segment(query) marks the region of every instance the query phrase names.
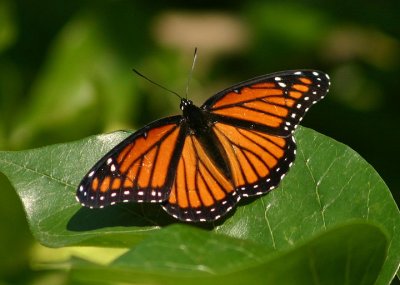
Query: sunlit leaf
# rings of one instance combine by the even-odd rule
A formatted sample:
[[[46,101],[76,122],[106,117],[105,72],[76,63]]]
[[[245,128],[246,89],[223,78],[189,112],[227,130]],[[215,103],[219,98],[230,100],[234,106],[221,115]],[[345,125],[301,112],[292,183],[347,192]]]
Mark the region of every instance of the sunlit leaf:
[[[373,284],[377,277],[384,261],[388,242],[386,236],[378,227],[365,223],[353,223],[329,230],[308,241],[288,250],[271,255],[261,246],[253,243],[182,226],[172,226],[158,232],[135,248],[117,259],[107,267],[85,262],[75,262],[72,267],[72,279],[87,282],[117,282],[133,284],[353,284]]]

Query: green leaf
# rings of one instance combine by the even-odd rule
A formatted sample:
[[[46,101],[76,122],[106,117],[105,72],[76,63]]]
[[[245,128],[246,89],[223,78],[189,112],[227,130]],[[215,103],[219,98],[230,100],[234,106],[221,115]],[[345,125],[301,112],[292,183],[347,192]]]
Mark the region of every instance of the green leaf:
[[[262,245],[268,250],[283,250],[328,229],[355,219],[362,219],[379,224],[387,231],[390,245],[384,267],[379,277],[378,284],[387,284],[393,277],[400,262],[400,244],[392,241],[400,240],[400,218],[399,211],[385,184],[373,168],[356,153],[346,146],[309,129],[299,128],[295,135],[298,145],[297,157],[294,165],[279,187],[269,194],[257,199],[243,201],[233,214],[224,221],[203,226],[217,233],[253,242]],[[130,247],[165,226],[177,222],[165,213],[158,205],[136,204],[125,204],[98,210],[83,209],[75,200],[76,187],[89,168],[106,152],[129,134],[118,132],[112,134],[95,136],[71,143],[54,145],[38,149],[18,152],[0,152],[0,171],[6,174],[21,198],[34,236],[44,245],[55,247],[70,245],[84,245]]]
[[[172,226],[160,231],[125,254],[106,267],[84,262],[74,262],[72,269],[72,279],[76,281],[94,282],[129,282],[129,284],[308,284],[373,284],[377,277],[385,259],[388,241],[386,236],[379,227],[366,223],[352,223],[347,225],[335,228],[321,234],[288,250],[272,255],[260,245],[179,225]]]
[[[33,240],[33,239],[29,232],[29,229],[22,209],[22,205],[14,190],[6,179],[4,175],[0,174],[0,187],[1,191],[0,208],[0,275],[0,279],[4,280],[5,276],[12,276],[19,268],[29,268],[29,259],[31,255],[29,249]]]

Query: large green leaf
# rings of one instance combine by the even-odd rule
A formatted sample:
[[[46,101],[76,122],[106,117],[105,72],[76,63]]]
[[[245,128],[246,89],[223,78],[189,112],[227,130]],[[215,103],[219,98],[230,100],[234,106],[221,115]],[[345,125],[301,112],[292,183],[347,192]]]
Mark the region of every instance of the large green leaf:
[[[295,136],[298,142],[298,154],[295,164],[278,189],[259,199],[244,201],[231,216],[224,221],[203,226],[218,233],[254,242],[264,246],[268,250],[284,250],[320,232],[353,219],[362,219],[380,224],[388,233],[389,241],[388,255],[378,283],[385,284],[394,276],[400,260],[400,244],[392,241],[400,239],[400,215],[388,189],[374,169],[353,151],[344,145],[311,130],[300,127]],[[75,201],[75,190],[80,180],[89,168],[109,149],[128,135],[128,133],[119,132],[111,134],[92,137],[75,142],[19,152],[0,152],[0,171],[5,173],[22,199],[33,234],[44,245],[56,247],[70,245],[98,245],[124,247],[132,246],[161,227],[176,222],[161,210],[158,205],[145,205],[139,204],[121,205],[100,210],[91,210],[83,208]]]
[[[386,236],[378,227],[365,223],[352,223],[328,231],[291,249],[272,255],[262,246],[250,242],[218,235],[192,228],[180,226],[171,226],[157,233],[117,259],[107,267],[80,261],[73,263],[72,280],[93,284],[97,282],[117,282],[133,284],[312,284],[373,284],[376,280],[384,260],[388,243]]]

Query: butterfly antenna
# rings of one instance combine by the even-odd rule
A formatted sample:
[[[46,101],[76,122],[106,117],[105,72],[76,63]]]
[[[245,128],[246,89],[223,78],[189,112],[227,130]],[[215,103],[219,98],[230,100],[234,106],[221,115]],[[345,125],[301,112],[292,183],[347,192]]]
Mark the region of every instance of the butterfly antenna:
[[[145,79],[151,83],[171,93],[175,95],[181,99],[183,98],[178,94],[178,93],[171,90],[155,82],[144,75],[140,73],[140,72],[133,68],[132,71],[141,77]]]
[[[186,94],[185,94],[186,99],[188,98],[188,94],[190,83],[192,76],[194,68],[196,63],[197,57],[197,47],[195,47],[193,60],[192,65],[188,78],[186,88]]]

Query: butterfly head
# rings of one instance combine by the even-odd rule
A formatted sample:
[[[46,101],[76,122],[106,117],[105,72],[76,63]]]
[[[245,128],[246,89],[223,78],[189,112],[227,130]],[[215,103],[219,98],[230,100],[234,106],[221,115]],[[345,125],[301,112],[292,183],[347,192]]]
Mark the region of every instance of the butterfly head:
[[[182,97],[180,105],[180,109],[183,111],[189,106],[193,105],[193,102],[190,100],[183,98]]]

